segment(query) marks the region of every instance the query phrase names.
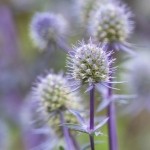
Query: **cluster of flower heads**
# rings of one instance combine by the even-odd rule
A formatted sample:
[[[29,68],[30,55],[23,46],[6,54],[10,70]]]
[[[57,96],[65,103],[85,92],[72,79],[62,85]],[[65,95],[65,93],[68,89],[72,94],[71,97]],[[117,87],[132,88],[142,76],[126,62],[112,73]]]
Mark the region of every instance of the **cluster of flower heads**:
[[[71,89],[72,88],[67,87],[68,83],[67,79],[65,77],[64,78],[62,73],[57,74],[51,73],[50,73],[45,76],[47,77],[39,77],[39,82],[37,82],[36,86],[33,91],[33,93],[35,97],[39,102],[40,107],[38,108],[44,109],[45,114],[49,114],[57,110],[65,110],[68,108],[72,108],[72,109],[77,106],[80,99],[77,93],[69,93]]]
[[[87,24],[88,21],[90,17],[91,12],[95,9],[99,7],[99,6],[109,0],[77,0],[76,3],[76,8],[77,6],[76,10],[80,20],[83,25]]]
[[[113,71],[114,73],[115,68],[112,67],[112,63],[115,61],[109,57],[113,52],[112,51],[108,52],[106,52],[105,47],[105,45],[101,45],[103,46],[93,44],[91,40],[90,41],[88,44],[84,44],[84,42],[79,42],[80,46],[78,47],[74,47],[74,52],[69,54],[68,57],[67,66],[69,69],[68,75],[72,77],[70,78],[73,79],[80,85],[88,83],[90,85],[96,84],[98,83],[109,82],[110,77],[111,79],[110,73],[111,75]]]
[[[62,38],[65,37],[67,29],[67,24],[64,18],[60,15],[56,15],[52,13],[44,12],[42,13],[36,13],[31,22],[30,27],[30,35],[35,44],[38,48],[42,50],[48,47],[48,46],[51,42],[55,42],[58,38]]]
[[[130,35],[133,29],[133,21],[131,21],[132,14],[129,10],[125,4],[122,4],[118,2],[113,2],[109,1],[105,6],[100,6],[98,9],[93,11],[89,20],[88,30],[89,34],[93,37],[94,41],[99,43],[100,42],[108,42],[108,43],[113,45],[113,49],[118,50],[122,50],[126,46],[128,45],[126,41],[126,40]]]

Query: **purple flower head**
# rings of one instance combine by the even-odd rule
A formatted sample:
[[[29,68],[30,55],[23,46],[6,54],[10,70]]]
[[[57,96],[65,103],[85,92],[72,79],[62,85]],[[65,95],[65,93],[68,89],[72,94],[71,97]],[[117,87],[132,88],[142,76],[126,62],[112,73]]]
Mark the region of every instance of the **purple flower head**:
[[[30,35],[36,46],[40,49],[45,49],[48,45],[50,42],[54,42],[55,41],[59,38],[61,38],[65,36],[67,29],[67,25],[65,21],[62,17],[63,16],[52,14],[54,13],[43,12],[41,13],[36,13],[31,22],[30,29]]]
[[[111,66],[114,61],[114,59],[109,59],[109,57],[112,53],[112,51],[108,52],[106,52],[105,47],[104,45],[100,45],[100,46],[93,44],[91,40],[90,40],[88,44],[86,44],[83,42],[79,42],[79,47],[74,47],[74,54],[71,54],[71,53],[68,55],[67,66],[69,70],[69,74],[71,80],[72,79],[76,81],[76,85],[80,85],[78,86],[85,84],[94,85],[98,83],[104,83],[109,82],[109,79],[112,78],[110,75],[116,69],[111,67]]]
[[[59,139],[58,136],[56,136],[53,130],[47,125],[47,121],[45,117],[44,118],[43,113],[39,112],[37,108],[37,102],[34,98],[31,93],[28,95],[27,95],[26,99],[25,99],[20,112],[19,114],[20,116],[20,126],[23,143],[26,150],[32,150],[53,150],[57,143]],[[50,143],[52,144],[49,144]]]
[[[137,115],[139,113],[144,109],[147,109],[150,113],[150,57],[149,53],[143,54],[142,52],[138,57],[131,62],[129,63],[131,64],[129,70],[130,68],[130,74],[128,75],[129,85],[130,88],[133,93],[136,94],[136,98],[133,100],[128,109],[128,113],[129,112],[133,111],[132,112]]]
[[[79,98],[78,93],[74,93],[66,94],[70,92],[71,88],[66,86],[68,85],[68,83],[67,79],[64,77],[62,73],[56,74],[52,73],[48,73],[45,77],[39,77],[38,80],[39,80],[36,84],[36,85],[33,89],[33,93],[34,99],[38,100],[39,106],[38,105],[39,111],[41,111],[48,116],[51,114],[49,113],[55,112],[59,110],[65,110],[70,107],[73,108],[78,106],[78,103],[76,102],[80,101],[80,96]]]
[[[114,50],[123,50],[128,51],[128,48],[126,47],[130,46],[130,44],[126,42],[127,38],[129,37],[132,32],[133,28],[133,21],[131,21],[132,14],[129,10],[125,4],[122,4],[118,2],[112,2],[110,1],[104,5],[100,5],[99,9],[93,11],[89,20],[89,24],[88,28],[89,30],[89,34],[93,37],[95,42],[108,42],[108,46],[112,46],[110,47]]]

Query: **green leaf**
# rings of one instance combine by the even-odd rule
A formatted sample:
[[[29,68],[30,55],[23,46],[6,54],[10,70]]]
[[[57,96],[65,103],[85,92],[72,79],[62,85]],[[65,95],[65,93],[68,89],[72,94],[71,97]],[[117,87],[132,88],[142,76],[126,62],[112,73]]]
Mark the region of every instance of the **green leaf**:
[[[61,124],[60,126],[64,126],[70,129],[71,129],[81,132],[88,133],[89,134],[87,130],[82,126],[78,124],[68,123],[63,123],[65,124]]]
[[[60,145],[59,150],[65,150],[65,148],[61,146]]]

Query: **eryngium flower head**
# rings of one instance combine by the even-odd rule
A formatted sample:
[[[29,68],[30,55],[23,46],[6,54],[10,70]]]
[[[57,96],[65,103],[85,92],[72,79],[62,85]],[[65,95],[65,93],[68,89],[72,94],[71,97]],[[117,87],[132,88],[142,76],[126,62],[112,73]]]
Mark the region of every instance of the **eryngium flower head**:
[[[133,29],[133,22],[130,20],[132,16],[131,12],[130,12],[126,6],[126,5],[115,2],[110,2],[102,6],[100,6],[98,10],[93,12],[93,15],[91,15],[91,19],[89,19],[89,34],[92,35],[92,36],[96,42],[108,42],[108,44],[112,44],[113,45],[113,49],[118,50],[123,49],[124,44],[125,46],[127,45],[126,40],[130,35]]]
[[[76,93],[72,93],[68,94],[66,93],[69,93],[70,89],[69,87],[65,87],[69,84],[68,83],[65,77],[63,77],[62,73],[56,74],[50,73],[45,76],[47,77],[39,77],[39,81],[34,88],[33,94],[34,94],[35,99],[39,100],[40,105],[39,109],[43,109],[42,112],[43,110],[45,115],[46,113],[46,115],[54,111],[60,110],[64,110],[67,108],[72,108],[73,105],[73,107],[77,105],[78,100],[80,100]]]
[[[53,14],[53,13],[44,12],[42,13],[36,13],[31,22],[30,27],[30,35],[36,46],[40,49],[45,49],[48,45],[50,42],[54,42],[55,41],[59,38],[61,38],[65,36],[67,28],[67,26],[66,22],[62,16]]]
[[[99,6],[100,5],[105,2],[109,0],[77,0],[76,3],[77,3],[76,8],[77,6],[76,12],[77,10],[78,16],[81,18],[79,18],[81,22],[83,25],[87,24],[89,18],[91,13],[93,10],[94,9],[98,8]]]
[[[104,45],[100,46],[98,46],[92,43],[91,39],[90,42],[88,44],[84,44],[84,42],[79,42],[80,47],[74,47],[74,51],[75,50],[73,55],[70,53],[68,56],[67,66],[70,70],[69,74],[71,77],[73,79],[78,82],[79,86],[80,85],[88,83],[90,85],[91,85],[104,82],[108,82],[111,77],[110,78],[110,74],[114,71],[114,68],[111,68],[111,64],[113,63],[114,59],[110,59],[109,57],[112,53],[112,51],[110,52],[106,52],[104,49]]]
[[[150,56],[149,58],[150,54],[148,53],[144,54],[140,54],[133,62],[130,62],[131,65],[130,66],[131,73],[129,75],[129,84],[132,92],[137,95],[137,97],[133,102],[131,105],[131,111],[132,109],[133,113],[138,112],[138,113],[142,110],[146,108],[146,109],[150,111]]]

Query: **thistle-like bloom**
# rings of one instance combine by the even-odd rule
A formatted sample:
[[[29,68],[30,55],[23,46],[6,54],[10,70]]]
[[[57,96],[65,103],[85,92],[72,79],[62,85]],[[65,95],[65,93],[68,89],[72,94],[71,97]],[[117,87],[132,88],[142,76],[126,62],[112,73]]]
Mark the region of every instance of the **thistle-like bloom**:
[[[78,14],[80,20],[83,25],[87,24],[88,21],[91,13],[93,10],[94,9],[98,8],[98,6],[107,1],[109,0],[77,0],[76,3],[77,3],[76,8],[77,6],[76,10]]]
[[[95,42],[99,43],[100,42],[107,42],[109,47],[114,50],[123,50],[128,52],[130,51],[129,47],[132,45],[126,42],[127,39],[130,35],[133,29],[133,21],[131,21],[131,17],[133,16],[129,10],[126,5],[116,2],[108,2],[103,6],[101,5],[97,11],[94,11],[93,14],[89,20],[89,25],[88,30],[89,28],[89,34],[93,37]]]
[[[67,109],[68,108],[72,108],[76,106],[78,101],[80,99],[77,94],[78,93],[74,93],[66,94],[71,90],[69,87],[65,87],[68,85],[68,81],[67,80],[63,75],[62,73],[58,74],[56,74],[50,73],[45,76],[47,77],[39,77],[39,81],[34,88],[33,95],[34,93],[35,99],[39,100],[40,106],[39,108],[44,112],[44,114],[48,115],[53,112],[55,111],[62,110],[62,111]]]
[[[68,73],[71,77],[70,79],[76,80],[75,85],[80,87],[81,85],[86,84],[93,85],[99,83],[103,84],[104,83],[109,82],[109,79],[112,78],[110,75],[116,69],[111,67],[111,66],[114,61],[114,59],[110,59],[109,56],[113,53],[112,51],[108,52],[106,52],[105,47],[104,45],[100,46],[98,46],[92,43],[91,39],[90,42],[88,44],[84,44],[84,42],[79,42],[79,47],[74,47],[74,54],[71,54],[71,53],[68,55],[67,66],[68,67],[70,72]]]
[[[150,113],[150,57],[149,53],[146,53],[146,55],[140,54],[138,58],[131,62],[129,63],[131,64],[129,69],[131,70],[131,71],[128,77],[129,77],[129,86],[131,90],[137,97],[132,102],[128,109],[128,112],[130,112],[132,111],[134,115],[136,115],[142,111],[143,109],[147,109]]]
[[[63,38],[66,34],[67,29],[67,25],[66,22],[62,16],[53,14],[53,13],[44,12],[42,13],[36,13],[31,22],[30,29],[30,35],[35,44],[38,48],[42,50],[48,47],[51,42],[55,42],[59,39]]]

